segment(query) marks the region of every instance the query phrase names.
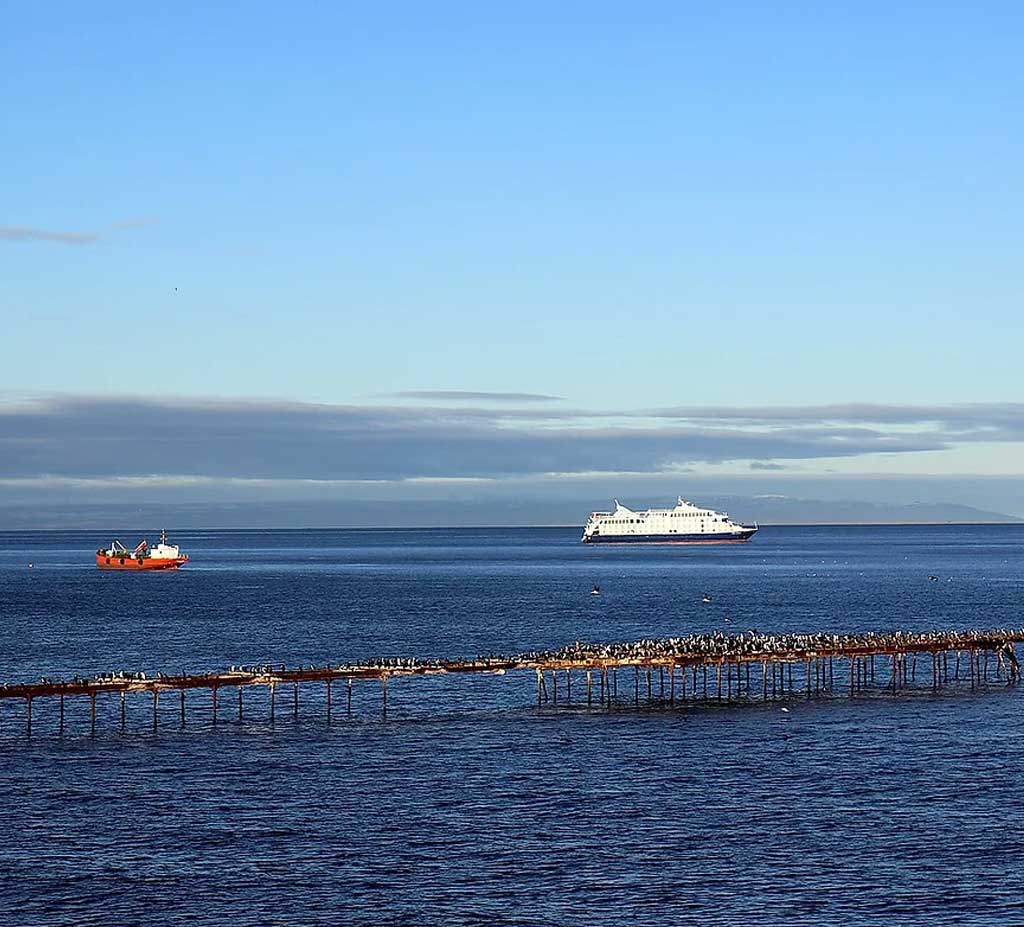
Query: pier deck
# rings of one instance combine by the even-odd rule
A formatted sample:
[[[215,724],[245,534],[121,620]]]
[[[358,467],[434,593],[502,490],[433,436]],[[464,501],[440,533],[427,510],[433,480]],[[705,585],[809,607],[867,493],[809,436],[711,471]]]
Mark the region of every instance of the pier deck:
[[[179,693],[181,724],[185,723],[185,694],[192,689],[211,692],[212,720],[217,721],[219,689],[237,689],[239,719],[242,715],[242,689],[261,686],[269,691],[269,717],[274,719],[277,688],[290,687],[296,714],[300,685],[321,684],[326,688],[326,718],[331,719],[333,685],[345,683],[347,715],[351,715],[353,683],[373,679],[381,684],[382,712],[386,716],[389,679],[400,677],[500,674],[515,671],[533,671],[536,676],[538,705],[559,704],[559,677],[565,682],[561,704],[572,703],[572,673],[583,674],[586,705],[641,704],[641,679],[645,684],[644,701],[674,704],[705,700],[752,700],[843,692],[852,696],[868,689],[898,691],[917,686],[918,661],[929,665],[927,682],[935,692],[950,685],[970,685],[972,691],[994,679],[1015,685],[1021,678],[1014,646],[1024,640],[1024,628],[981,631],[896,632],[853,634],[707,634],[619,643],[576,643],[557,650],[470,659],[389,658],[358,663],[290,668],[278,663],[249,664],[220,672],[145,675],[141,673],[105,673],[95,677],[56,681],[46,678],[34,683],[0,684],[0,701],[24,701],[27,730],[31,734],[33,701],[59,699],[59,731],[64,731],[64,699],[86,697],[90,700],[91,730],[95,734],[97,696],[118,694],[122,729],[125,723],[125,697],[141,693],[151,696],[154,730],[159,723],[158,702],[161,693]],[[619,671],[633,669],[632,697],[619,698]],[[658,673],[657,694],[652,678]]]

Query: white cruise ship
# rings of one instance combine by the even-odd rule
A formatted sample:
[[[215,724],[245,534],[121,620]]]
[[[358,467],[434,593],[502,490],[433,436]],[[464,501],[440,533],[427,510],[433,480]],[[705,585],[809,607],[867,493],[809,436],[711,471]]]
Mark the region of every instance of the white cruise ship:
[[[633,511],[616,500],[613,512],[592,512],[581,537],[583,543],[736,543],[748,541],[757,530],[757,525],[747,526],[733,522],[727,514],[699,507],[679,497],[673,509],[650,509],[641,512]]]

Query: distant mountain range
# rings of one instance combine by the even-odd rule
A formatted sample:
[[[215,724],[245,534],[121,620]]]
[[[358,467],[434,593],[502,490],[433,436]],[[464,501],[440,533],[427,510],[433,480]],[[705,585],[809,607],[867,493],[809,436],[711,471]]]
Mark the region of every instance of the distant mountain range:
[[[164,502],[66,505],[62,506],[0,505],[0,530],[83,529],[105,531],[212,528],[393,527],[583,525],[590,511],[608,509],[608,499],[545,500],[505,499],[445,501],[309,501],[168,503]],[[1022,518],[959,504],[916,503],[904,505],[858,501],[826,501],[794,498],[782,495],[701,497],[700,503],[729,513],[739,521],[781,525],[816,524],[909,524],[1024,523]],[[633,507],[647,507],[647,501],[629,500]],[[667,500],[654,503],[659,506],[671,504]]]

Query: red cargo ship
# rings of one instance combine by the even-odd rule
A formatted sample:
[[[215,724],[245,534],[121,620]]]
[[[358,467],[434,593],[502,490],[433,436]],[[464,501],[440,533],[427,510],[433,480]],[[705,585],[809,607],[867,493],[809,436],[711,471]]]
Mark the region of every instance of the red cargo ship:
[[[108,570],[125,570],[136,571],[176,569],[189,561],[188,554],[183,554],[178,546],[167,544],[166,532],[162,530],[159,544],[151,548],[147,540],[142,540],[133,551],[129,551],[120,541],[114,540],[110,548],[97,550],[96,555],[96,564],[98,568]]]

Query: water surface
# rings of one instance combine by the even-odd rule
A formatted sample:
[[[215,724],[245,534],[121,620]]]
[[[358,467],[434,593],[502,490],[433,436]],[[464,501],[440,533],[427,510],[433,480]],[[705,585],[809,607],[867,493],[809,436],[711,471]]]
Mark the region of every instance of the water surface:
[[[984,924],[1024,922],[1020,888],[1022,699],[1018,690],[994,686],[984,694],[920,694],[755,706],[604,711],[535,709],[533,681],[526,673],[470,680],[392,680],[385,723],[375,683],[356,685],[354,718],[326,725],[322,690],[303,691],[298,722],[280,700],[271,726],[264,693],[247,692],[242,725],[227,701],[215,730],[202,696],[190,696],[185,730],[178,727],[176,699],[161,703],[161,730],[151,733],[148,699],[129,703],[129,733],[118,733],[116,702],[101,702],[98,737],[89,738],[87,703],[69,704],[66,734],[58,738],[54,706],[35,705],[34,737],[25,738],[23,706],[0,705],[0,813],[7,837],[0,845],[0,908],[18,925],[134,923],[158,915],[163,923],[356,924],[620,924],[631,923]],[[186,570],[164,575],[100,573],[90,555],[105,539],[79,533],[0,533],[0,679],[11,681],[115,669],[192,671],[271,659],[297,665],[388,655],[455,656],[555,646],[577,639],[625,639],[713,630],[802,630],[1020,626],[1024,585],[1024,532],[1019,527],[764,528],[748,546],[609,548],[580,546],[576,530],[203,532],[173,537],[193,555]]]

